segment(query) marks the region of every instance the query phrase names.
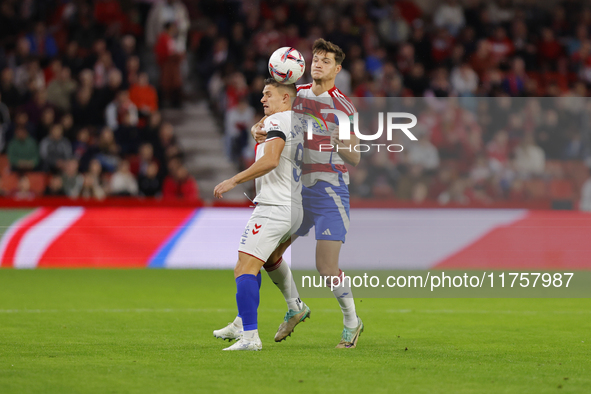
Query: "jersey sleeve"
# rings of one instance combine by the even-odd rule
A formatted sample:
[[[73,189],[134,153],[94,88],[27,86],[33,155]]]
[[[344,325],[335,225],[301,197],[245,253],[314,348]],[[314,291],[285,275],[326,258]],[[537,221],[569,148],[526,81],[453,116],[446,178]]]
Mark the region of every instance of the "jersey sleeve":
[[[269,141],[276,138],[280,138],[286,141],[287,137],[286,138],[287,131],[284,124],[277,117],[271,116],[265,120],[264,125],[264,129],[267,133],[267,137],[265,141]]]

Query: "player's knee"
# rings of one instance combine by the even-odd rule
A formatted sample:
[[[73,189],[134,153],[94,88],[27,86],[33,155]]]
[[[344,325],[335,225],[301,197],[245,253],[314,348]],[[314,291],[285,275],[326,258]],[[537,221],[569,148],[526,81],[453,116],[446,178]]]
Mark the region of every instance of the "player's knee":
[[[282,255],[277,252],[273,252],[267,261],[264,265],[265,268],[269,268],[276,264],[282,257]]]
[[[337,276],[339,275],[339,271],[338,264],[336,267],[328,266],[329,265],[316,264],[316,267],[318,271],[321,276]]]

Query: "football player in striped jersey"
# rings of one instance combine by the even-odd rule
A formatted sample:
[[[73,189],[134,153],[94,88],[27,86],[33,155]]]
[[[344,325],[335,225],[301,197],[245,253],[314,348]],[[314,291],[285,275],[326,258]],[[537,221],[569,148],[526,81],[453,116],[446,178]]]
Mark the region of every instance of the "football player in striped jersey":
[[[344,328],[337,348],[354,348],[364,328],[362,321],[357,315],[350,284],[345,282],[343,273],[339,268],[339,255],[349,227],[349,176],[345,163],[355,166],[360,162],[360,153],[351,148],[360,142],[356,135],[352,133],[349,140],[338,140],[338,123],[333,115],[324,116],[319,113],[306,113],[310,107],[336,109],[348,115],[351,121],[356,110],[353,104],[335,85],[335,78],[341,70],[345,55],[342,49],[336,45],[323,39],[317,39],[313,46],[313,58],[311,64],[312,83],[298,86],[298,99],[293,107],[294,112],[304,116],[308,115],[310,121],[314,123],[312,138],[304,140],[304,149],[302,173],[302,193],[304,212],[303,224],[295,235],[300,236],[306,235],[314,226],[317,243],[316,250],[316,267],[321,276],[335,278],[332,288],[327,282],[339,304],[343,315]],[[290,308],[274,339],[280,341],[289,335],[299,320],[300,311]],[[265,265],[266,269],[281,264],[283,253],[295,238],[293,237],[278,248],[270,257]],[[260,121],[251,131],[256,141],[264,141],[266,134]],[[284,268],[285,275],[291,277],[289,270]],[[327,144],[332,146],[331,150],[326,149]]]

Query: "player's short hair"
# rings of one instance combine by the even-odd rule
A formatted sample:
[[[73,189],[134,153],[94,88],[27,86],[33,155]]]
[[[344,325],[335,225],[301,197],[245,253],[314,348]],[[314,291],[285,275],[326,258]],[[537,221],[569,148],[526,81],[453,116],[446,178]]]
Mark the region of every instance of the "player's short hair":
[[[343,50],[337,45],[331,42],[325,40],[320,38],[313,43],[312,53],[315,54],[319,52],[330,53],[334,53],[335,61],[337,65],[341,65],[345,58],[345,54]]]
[[[297,90],[295,84],[284,84],[277,81],[273,78],[266,78],[264,82],[265,86],[269,85],[274,86],[280,89],[283,89],[289,93],[290,97],[296,97],[297,95]]]

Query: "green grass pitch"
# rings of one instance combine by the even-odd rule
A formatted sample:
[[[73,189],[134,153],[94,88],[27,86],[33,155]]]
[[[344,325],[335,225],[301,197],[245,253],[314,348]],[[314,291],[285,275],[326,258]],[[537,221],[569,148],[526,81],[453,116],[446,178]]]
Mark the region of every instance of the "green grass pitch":
[[[236,314],[232,271],[166,270],[0,270],[0,393],[277,393],[511,393],[583,393],[591,391],[591,315],[589,299],[358,299],[356,307],[366,326],[356,349],[334,349],[342,329],[342,318],[334,299],[306,299],[312,310],[311,319],[300,325],[286,342],[274,343],[273,336],[285,312],[285,305],[280,293],[264,274],[259,313],[259,329],[263,344],[262,352],[221,352],[229,343],[212,337],[212,330],[226,325]]]

